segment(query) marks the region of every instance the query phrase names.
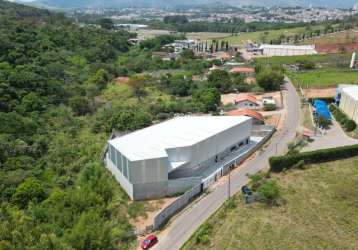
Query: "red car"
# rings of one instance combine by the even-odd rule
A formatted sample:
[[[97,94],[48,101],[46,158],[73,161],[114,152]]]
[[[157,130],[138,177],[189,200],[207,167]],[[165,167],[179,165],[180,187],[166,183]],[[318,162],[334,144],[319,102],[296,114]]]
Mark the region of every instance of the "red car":
[[[157,237],[154,235],[150,235],[148,236],[142,241],[141,246],[142,249],[148,249],[155,245],[158,241]]]

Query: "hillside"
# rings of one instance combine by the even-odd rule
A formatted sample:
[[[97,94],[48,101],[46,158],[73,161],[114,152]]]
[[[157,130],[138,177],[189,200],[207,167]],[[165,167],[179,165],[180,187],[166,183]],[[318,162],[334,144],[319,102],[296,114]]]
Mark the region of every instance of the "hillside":
[[[157,202],[132,202],[103,165],[102,156],[107,141],[112,131],[120,133],[136,130],[172,117],[178,113],[217,112],[220,102],[220,92],[232,91],[239,84],[243,84],[243,79],[231,78],[228,74],[225,84],[192,80],[193,75],[203,74],[213,64],[195,56],[191,51],[184,52],[177,61],[165,61],[153,55],[154,51],[182,36],[163,35],[144,41],[139,46],[130,46],[127,41],[133,35],[126,32],[115,32],[108,27],[104,28],[87,26],[81,27],[60,13],[53,13],[0,0],[0,194],[0,249],[128,249],[136,244],[132,222],[147,216],[147,211],[152,211]],[[115,79],[119,76],[130,76],[127,83],[118,83]]]
[[[309,166],[307,170],[295,170],[271,176],[278,181],[281,188],[282,198],[281,205],[277,207],[269,207],[263,204],[256,203],[246,206],[241,195],[236,195],[233,199],[236,207],[232,205],[220,208],[193,236],[182,249],[358,249],[358,241],[356,235],[358,231],[358,216],[356,212],[358,204],[358,158],[354,158],[341,161]]]
[[[113,33],[102,29],[80,28],[72,24],[72,20],[66,18],[61,14],[56,14],[7,2],[0,1],[0,172],[0,249],[123,249],[133,242],[133,237],[129,237],[131,226],[128,221],[129,202],[125,194],[100,164],[100,155],[108,135],[101,131],[94,133],[92,127],[91,113],[95,113],[94,97],[98,95],[116,73],[112,66],[118,54],[128,51],[128,33]]]

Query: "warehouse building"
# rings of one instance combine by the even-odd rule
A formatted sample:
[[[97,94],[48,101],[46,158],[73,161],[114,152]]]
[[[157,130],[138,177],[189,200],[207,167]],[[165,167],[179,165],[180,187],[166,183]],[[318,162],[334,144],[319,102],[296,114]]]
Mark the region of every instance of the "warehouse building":
[[[249,144],[252,125],[252,119],[245,116],[230,117],[226,116],[195,116],[191,117],[179,117],[108,141],[108,152],[106,156],[106,165],[130,197],[135,200],[158,198],[183,192],[192,187],[201,183],[200,172],[203,172],[231,153]]]
[[[345,87],[341,88],[339,106],[346,115],[351,119],[358,123],[358,86],[348,86],[350,87]]]
[[[262,44],[259,48],[259,49],[264,56],[284,56],[305,55],[312,55],[317,54],[317,52],[314,45],[303,45],[299,46],[287,45],[280,45]]]

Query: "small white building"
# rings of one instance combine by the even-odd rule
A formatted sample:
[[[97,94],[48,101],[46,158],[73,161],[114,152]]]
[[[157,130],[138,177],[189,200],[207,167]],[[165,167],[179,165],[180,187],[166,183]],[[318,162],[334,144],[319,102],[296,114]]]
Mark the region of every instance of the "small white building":
[[[201,173],[229,154],[249,144],[252,126],[252,119],[245,116],[230,117],[226,116],[194,116],[192,117],[178,117],[150,127],[108,141],[108,152],[106,156],[106,164],[108,168],[130,197],[135,200],[158,198],[183,192],[192,187],[201,183],[201,178],[198,178],[197,172]]]
[[[196,45],[196,41],[192,40],[175,40],[174,42],[163,46],[166,48],[173,48],[175,53],[181,53],[183,50],[188,49],[192,49]]]
[[[262,44],[259,48],[260,52],[261,51],[262,55],[270,57],[271,56],[284,56],[305,55],[313,55],[318,53],[315,49],[315,45],[303,45],[299,46],[289,45],[280,45]]]
[[[341,94],[339,106],[346,115],[351,119],[358,123],[358,86],[351,86],[347,87],[342,87],[341,91],[340,95]]]

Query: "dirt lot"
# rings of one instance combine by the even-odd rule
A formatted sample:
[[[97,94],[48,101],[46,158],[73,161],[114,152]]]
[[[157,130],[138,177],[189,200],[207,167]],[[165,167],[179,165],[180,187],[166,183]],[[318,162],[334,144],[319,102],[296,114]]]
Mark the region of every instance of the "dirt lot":
[[[259,94],[251,93],[246,93],[255,96],[259,102],[261,101],[263,97],[265,97],[272,96],[275,100],[277,107],[282,107],[281,100],[281,95],[279,91],[275,92],[271,92]],[[234,93],[229,93],[231,94],[227,94],[221,95],[221,101],[223,105],[228,105],[226,104],[234,103],[235,98],[237,98],[238,94]]]
[[[207,40],[218,39],[222,39],[231,36],[231,33],[227,33],[211,32],[189,32],[191,33],[187,33],[186,36],[189,39],[200,40],[204,41]]]
[[[171,33],[169,30],[158,30],[142,29],[143,30],[139,30],[135,33],[137,33],[138,38],[145,39],[154,38],[155,36],[162,35],[167,35]]]
[[[141,216],[131,220],[130,222],[136,229],[141,231],[146,229],[145,228],[148,226],[152,225],[154,221],[154,217],[164,208],[166,207],[176,199],[178,198],[176,197],[170,197],[161,199],[155,200],[154,200],[147,202],[149,203],[146,208],[146,216]]]
[[[316,46],[316,51],[320,54],[334,53],[347,52],[354,52],[358,50],[358,44],[357,42],[355,43],[337,43],[325,44],[317,43]]]
[[[304,93],[306,97],[306,98],[310,99],[319,98],[331,98],[335,97],[336,93],[336,88],[321,88],[323,89],[317,88],[319,89],[315,88],[314,89],[310,88],[311,89],[306,89],[305,88]]]

